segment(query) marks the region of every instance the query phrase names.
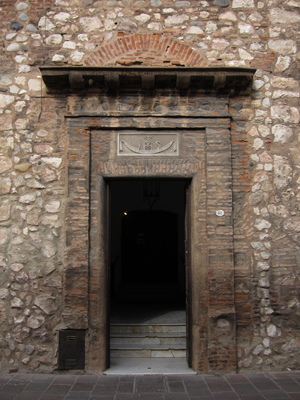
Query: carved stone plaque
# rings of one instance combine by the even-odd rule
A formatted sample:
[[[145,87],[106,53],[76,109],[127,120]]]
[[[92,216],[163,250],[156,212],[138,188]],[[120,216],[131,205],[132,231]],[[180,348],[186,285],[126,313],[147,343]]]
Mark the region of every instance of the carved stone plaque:
[[[127,131],[127,132],[118,133],[118,156],[179,156],[179,142],[177,133],[167,132],[143,133],[136,133]]]

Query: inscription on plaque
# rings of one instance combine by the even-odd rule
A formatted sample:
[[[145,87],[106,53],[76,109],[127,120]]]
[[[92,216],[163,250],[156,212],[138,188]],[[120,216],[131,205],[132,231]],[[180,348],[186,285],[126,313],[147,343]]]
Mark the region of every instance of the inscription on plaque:
[[[178,134],[170,132],[156,133],[146,134],[148,133],[141,133],[123,132],[118,134],[118,155],[121,156],[179,156],[179,147]]]

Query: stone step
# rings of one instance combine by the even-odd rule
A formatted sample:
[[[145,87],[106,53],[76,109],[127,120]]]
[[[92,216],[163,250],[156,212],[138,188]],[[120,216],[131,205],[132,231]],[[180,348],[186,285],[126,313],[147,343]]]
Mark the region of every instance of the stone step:
[[[145,348],[139,349],[140,348],[132,349],[133,348],[128,349],[124,348],[125,349],[111,349],[110,356],[114,358],[182,358],[186,357],[186,349],[149,349]]]
[[[186,333],[186,324],[162,324],[158,325],[148,324],[110,324],[110,331],[112,336],[116,334],[121,335],[119,334],[132,333],[138,334],[142,333],[144,334],[147,333]]]
[[[110,353],[111,357],[122,358],[151,358],[155,357],[170,358],[181,358],[186,356],[186,324],[111,324],[111,348]]]
[[[175,336],[177,337],[163,336],[163,337],[155,335],[156,336],[141,336],[143,335],[136,336],[128,335],[126,336],[114,336],[110,338],[111,345],[126,344],[152,345],[162,345],[175,346],[173,345],[185,346],[186,342],[186,336]]]

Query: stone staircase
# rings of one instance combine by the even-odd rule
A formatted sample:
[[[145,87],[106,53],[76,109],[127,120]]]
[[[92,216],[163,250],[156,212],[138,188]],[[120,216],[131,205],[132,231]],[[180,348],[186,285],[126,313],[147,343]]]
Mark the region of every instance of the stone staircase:
[[[110,354],[112,358],[151,358],[155,357],[160,358],[186,358],[186,325],[181,323],[163,324],[123,324],[113,323],[111,326],[111,335]]]

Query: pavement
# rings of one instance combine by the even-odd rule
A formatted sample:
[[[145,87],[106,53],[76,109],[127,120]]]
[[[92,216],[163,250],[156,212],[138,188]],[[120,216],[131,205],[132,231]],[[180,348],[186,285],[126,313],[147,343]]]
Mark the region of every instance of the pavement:
[[[123,375],[61,374],[0,374],[0,400],[239,400],[284,400],[289,399],[300,400],[300,371],[298,372],[231,374],[225,375]]]

